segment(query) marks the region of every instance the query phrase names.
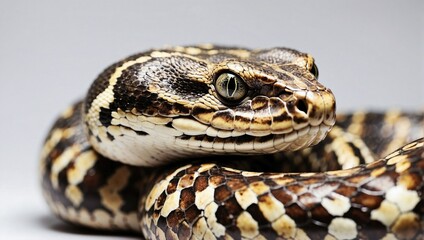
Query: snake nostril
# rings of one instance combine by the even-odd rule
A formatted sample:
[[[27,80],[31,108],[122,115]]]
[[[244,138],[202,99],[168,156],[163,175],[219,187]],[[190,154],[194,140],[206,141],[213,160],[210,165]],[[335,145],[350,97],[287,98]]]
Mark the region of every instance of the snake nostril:
[[[300,111],[304,112],[306,115],[308,111],[308,107],[307,104],[305,100],[299,99],[301,100],[297,100],[296,104],[296,108]]]

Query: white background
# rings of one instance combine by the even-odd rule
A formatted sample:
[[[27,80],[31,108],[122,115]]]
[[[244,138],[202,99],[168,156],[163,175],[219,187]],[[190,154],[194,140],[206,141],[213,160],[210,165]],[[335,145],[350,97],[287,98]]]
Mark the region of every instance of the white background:
[[[118,237],[81,231],[60,222],[50,214],[40,194],[37,172],[38,155],[47,130],[57,114],[69,104],[84,95],[91,81],[109,64],[128,55],[154,47],[208,42],[257,48],[262,47],[287,46],[311,53],[316,59],[320,72],[320,81],[331,88],[337,97],[339,110],[400,108],[405,109],[424,109],[424,1],[390,1],[386,0],[370,1],[283,1],[279,0],[263,1],[195,1],[114,1],[102,0],[44,1],[11,1],[0,0],[0,6],[0,153],[0,239],[51,239],[80,238],[89,239]]]

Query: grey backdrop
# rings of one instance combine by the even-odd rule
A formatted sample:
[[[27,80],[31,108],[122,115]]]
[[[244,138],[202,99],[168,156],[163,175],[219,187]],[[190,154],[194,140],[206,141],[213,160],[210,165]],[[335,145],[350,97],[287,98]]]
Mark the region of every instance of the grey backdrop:
[[[132,53],[169,44],[215,43],[257,47],[287,46],[308,52],[315,56],[320,70],[320,81],[332,88],[337,98],[339,111],[361,108],[385,109],[395,107],[403,109],[424,109],[424,1],[315,1],[248,1],[244,0],[232,1],[117,1],[98,0],[50,1],[1,1],[0,5],[0,96],[1,102],[0,137],[0,239],[37,239],[78,238],[81,233],[60,223],[50,215],[41,197],[37,176],[37,158],[45,134],[56,115],[70,103],[83,96],[89,85],[98,73],[109,64]],[[98,238],[97,233],[85,238]]]

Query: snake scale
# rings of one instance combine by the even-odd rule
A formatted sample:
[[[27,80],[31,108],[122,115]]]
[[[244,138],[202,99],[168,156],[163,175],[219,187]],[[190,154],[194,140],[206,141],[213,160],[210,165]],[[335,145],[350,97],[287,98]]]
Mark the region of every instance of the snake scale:
[[[331,91],[318,81],[318,70],[311,55],[286,48],[256,49],[217,46],[205,45],[156,49],[131,56],[108,67],[92,84],[85,98],[62,113],[48,134],[41,153],[40,172],[44,197],[52,211],[67,222],[96,229],[134,231],[149,239],[424,239],[424,203],[423,199],[424,153],[424,114],[420,112],[357,112],[335,116],[335,99]]]

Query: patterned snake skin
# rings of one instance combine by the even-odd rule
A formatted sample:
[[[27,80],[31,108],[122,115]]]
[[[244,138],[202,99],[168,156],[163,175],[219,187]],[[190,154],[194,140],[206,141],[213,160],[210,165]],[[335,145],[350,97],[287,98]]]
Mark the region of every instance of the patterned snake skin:
[[[107,68],[93,83],[84,100],[73,105],[62,114],[49,132],[42,150],[40,168],[43,193],[49,206],[56,215],[68,222],[96,229],[134,231],[149,239],[424,239],[424,180],[424,114],[393,111],[382,113],[356,112],[352,114],[335,116],[335,101],[331,91],[317,81],[318,71],[311,56],[291,49],[279,48],[257,50],[203,45],[153,50],[129,57]]]

